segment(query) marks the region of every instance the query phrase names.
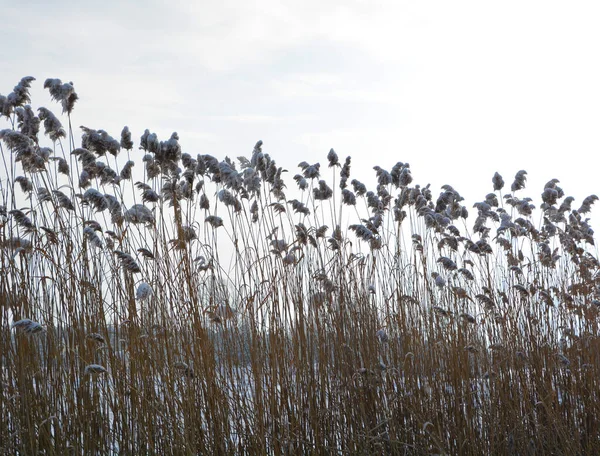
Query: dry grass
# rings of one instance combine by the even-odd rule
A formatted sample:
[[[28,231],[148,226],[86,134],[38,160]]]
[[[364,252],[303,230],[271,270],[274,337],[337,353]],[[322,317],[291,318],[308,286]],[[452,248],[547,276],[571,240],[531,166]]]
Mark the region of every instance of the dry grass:
[[[596,198],[591,196],[576,210],[554,179],[546,185],[539,208],[521,194],[527,173],[519,172],[508,194],[499,175],[493,178],[494,191],[467,213],[458,191],[445,185],[439,194],[413,184],[409,165],[399,163],[390,171],[375,167],[379,185],[371,192],[350,178],[350,160],[340,163],[333,151],[327,156],[329,168],[301,162],[298,176],[283,182],[282,171],[258,143],[250,157],[233,160],[181,153],[176,133],[165,142],[146,131],[136,151],[127,129],[119,142],[101,130],[83,128],[80,142],[71,126],[75,94],[72,85],[49,79],[45,85],[63,109],[63,121],[44,108],[37,114],[28,107],[30,79],[24,78],[0,103],[7,129],[0,131],[3,166],[0,201],[1,404],[0,447],[1,454],[473,454],[600,454],[598,309],[600,305],[599,266],[593,246],[593,234],[585,218]]]

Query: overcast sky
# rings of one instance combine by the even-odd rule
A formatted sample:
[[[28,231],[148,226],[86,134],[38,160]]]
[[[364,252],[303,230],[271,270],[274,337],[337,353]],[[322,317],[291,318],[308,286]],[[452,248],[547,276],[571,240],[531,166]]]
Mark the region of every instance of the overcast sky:
[[[209,153],[219,158],[249,155],[257,139],[265,141],[263,149],[294,176],[299,161],[326,163],[326,153],[333,147],[341,157],[353,156],[353,176],[368,182],[375,164],[389,169],[398,161],[410,162],[416,184],[453,185],[472,204],[492,191],[491,176],[498,170],[509,184],[520,168],[529,171],[529,186],[521,195],[539,198],[544,182],[557,177],[566,192],[580,200],[591,193],[600,193],[598,174],[600,139],[600,2],[510,1],[351,1],[305,0],[301,2],[250,1],[119,1],[39,1],[19,2],[0,0],[2,19],[0,30],[0,93],[7,95],[22,76],[36,76],[33,106],[45,105],[59,114],[60,109],[42,89],[44,79],[51,77],[73,82],[80,98],[73,115],[75,124],[106,130],[117,138],[123,126],[128,124],[137,142],[146,127],[164,139],[177,130],[185,153]]]

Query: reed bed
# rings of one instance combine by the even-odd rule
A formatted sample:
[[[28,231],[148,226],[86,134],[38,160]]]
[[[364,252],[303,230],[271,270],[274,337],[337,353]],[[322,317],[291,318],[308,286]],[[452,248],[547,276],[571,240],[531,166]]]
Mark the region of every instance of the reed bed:
[[[301,162],[296,174],[280,168],[259,141],[247,157],[222,158],[182,152],[176,132],[164,141],[146,129],[137,143],[126,126],[117,140],[101,129],[73,127],[77,95],[72,84],[48,78],[43,85],[63,111],[59,116],[46,108],[32,109],[29,90],[34,79],[26,76],[8,96],[0,96],[2,173],[0,184],[1,311],[0,356],[0,453],[29,455],[182,454],[330,454],[467,455],[600,454],[599,264],[587,215],[598,198],[593,195],[577,204],[551,179],[535,202],[523,195],[527,173],[519,170],[510,186],[496,173],[484,199],[468,207],[457,190],[446,184],[439,190],[414,184],[409,163],[398,162],[390,171],[374,166],[377,186],[372,191],[351,176],[351,159],[340,160],[332,149],[323,164]]]

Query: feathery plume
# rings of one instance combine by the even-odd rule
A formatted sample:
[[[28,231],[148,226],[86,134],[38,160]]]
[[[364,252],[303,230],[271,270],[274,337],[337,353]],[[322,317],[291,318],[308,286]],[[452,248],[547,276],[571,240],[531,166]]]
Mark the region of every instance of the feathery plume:
[[[205,218],[205,222],[210,224],[213,228],[217,228],[223,226],[223,219],[217,216],[211,215]]]
[[[307,179],[318,179],[320,176],[320,164],[318,163],[311,165],[310,166],[307,162],[303,161],[298,166],[302,169],[303,173],[303,176]]]
[[[90,364],[85,367],[84,371],[84,375],[87,376],[94,376],[106,373],[108,371],[104,367],[98,364]]]
[[[93,188],[89,188],[83,195],[83,200],[84,202],[93,206],[96,212],[101,212],[108,209],[108,201],[102,193],[97,190]]]
[[[493,187],[494,191],[500,191],[504,186],[504,181],[501,175],[497,172],[496,171],[492,179]]]
[[[132,140],[131,137],[131,133],[128,127],[129,126],[124,126],[124,127],[121,133],[121,137],[120,144],[121,148],[128,150],[132,150],[134,145]]]
[[[438,258],[437,262],[441,264],[445,270],[452,271],[456,270],[457,266],[455,262],[449,258],[445,257],[441,256],[443,257]]]
[[[34,144],[32,140],[28,137],[19,132],[7,129],[0,130],[0,139],[4,141],[9,150],[15,153],[15,160],[19,161],[26,157],[31,156],[35,153],[33,148]]]
[[[7,96],[0,95],[0,116],[3,116],[9,119],[13,113],[14,108],[12,100],[9,100]]]
[[[388,185],[393,182],[392,181],[393,179],[390,173],[382,168],[378,166],[374,166],[373,168],[376,172],[376,176],[378,179],[378,183],[380,186],[384,186]]]
[[[31,181],[31,180],[24,176],[17,176],[14,181],[19,184],[19,185],[21,189],[24,193],[31,193],[33,190],[33,185]]]
[[[71,114],[76,101],[78,100],[78,96],[74,89],[72,82],[64,83],[59,79],[55,78],[47,78],[44,83],[44,88],[48,89],[52,98],[56,101],[61,103],[63,109],[63,113]]]
[[[32,232],[35,230],[35,226],[31,220],[23,211],[15,209],[10,211],[9,213],[13,218],[19,227],[23,229],[23,233],[27,234]]]
[[[51,202],[52,201],[51,194],[45,187],[38,187],[36,194],[38,199],[39,203]]]
[[[233,208],[236,213],[242,210],[242,206],[239,200],[229,191],[225,189],[221,189],[217,194],[218,199],[222,202],[227,206],[229,206]]]
[[[367,190],[366,186],[362,183],[355,179],[354,179],[350,182],[353,187],[354,191],[357,196],[361,196],[366,194]]]
[[[294,212],[299,213],[305,215],[310,215],[310,210],[303,203],[296,199],[294,199],[287,202],[292,205]]]
[[[24,106],[27,103],[31,102],[29,91],[31,86],[31,82],[36,78],[29,76],[22,78],[13,89],[13,91],[4,99],[4,103],[7,105],[3,108],[10,110],[5,114],[3,111],[3,115],[7,115],[7,117],[12,113],[12,109],[15,108]]]
[[[81,141],[82,147],[94,153],[99,157],[104,155],[108,152],[115,157],[119,152],[121,147],[120,142],[113,138],[105,130],[96,130],[82,126],[80,126],[83,132]]]
[[[526,178],[527,172],[524,170],[519,170],[515,176],[515,179],[511,186],[511,191],[514,192],[522,189],[525,188]]]
[[[27,334],[34,334],[46,331],[40,323],[30,320],[32,319],[23,319],[13,322],[11,327],[16,330],[21,331]]]
[[[25,105],[27,106],[17,108],[15,112],[17,116],[18,123],[17,124],[19,129],[21,133],[29,137],[35,142],[37,142],[37,136],[39,132],[40,126],[40,119],[34,113],[30,105]]]
[[[103,245],[102,242],[100,238],[96,233],[96,232],[93,227],[89,226],[86,226],[83,230],[84,237],[85,237],[90,244],[99,249],[103,249]]]
[[[132,169],[134,165],[135,167],[135,162],[130,160],[126,162],[126,163],[121,170],[119,176],[121,180],[127,180],[131,179],[132,175]]]
[[[136,292],[136,300],[140,301],[144,301],[151,297],[153,293],[151,286],[147,283],[143,282],[138,285]]]
[[[335,149],[331,148],[327,156],[328,161],[329,163],[328,167],[340,166],[339,161],[339,159],[337,153],[333,150]]]
[[[377,339],[383,344],[388,343],[389,341],[389,337],[384,328],[377,330],[376,335]]]
[[[319,183],[319,187],[313,189],[313,195],[316,200],[325,200],[330,199],[333,195],[333,190],[328,186],[324,180],[320,180]]]
[[[71,200],[66,194],[59,190],[53,190],[52,192],[54,195],[56,199],[59,206],[60,207],[64,208],[70,211],[74,211],[76,209],[75,208]]]
[[[342,192],[342,201],[344,204],[353,206],[356,205],[356,197],[352,191],[347,189],[343,189]]]
[[[121,262],[122,267],[127,271],[133,273],[140,273],[141,270],[138,264],[130,254],[123,252],[119,250],[115,250],[114,253]]]
[[[347,182],[350,176],[350,170],[351,158],[349,155],[346,159],[344,164],[340,172],[340,183],[339,185],[340,189],[345,189],[347,186]]]
[[[589,195],[591,196],[586,197],[582,203],[581,207],[576,211],[581,214],[586,214],[590,212],[591,211],[591,207],[599,198],[595,195]]]
[[[154,260],[155,258],[152,252],[149,250],[145,248],[138,248],[137,251],[145,258],[149,259]]]
[[[101,335],[98,333],[90,333],[86,334],[86,339],[95,342],[99,344],[105,344],[106,342],[105,338]]]
[[[186,377],[190,378],[194,378],[194,371],[187,363],[179,361],[174,363],[173,367],[178,370],[182,372]]]
[[[124,216],[126,221],[136,224],[144,223],[149,224],[154,224],[154,214],[152,210],[142,204],[135,204],[130,208],[126,211]]]
[[[66,132],[62,126],[61,122],[58,119],[51,111],[43,107],[38,108],[39,115],[39,119],[43,121],[45,133],[50,139],[54,142],[66,137]]]
[[[445,287],[446,285],[446,280],[440,275],[436,272],[432,272],[431,275],[434,280],[436,286],[441,289]]]
[[[300,190],[306,190],[307,187],[308,189],[308,183],[305,178],[301,175],[300,174],[296,174],[294,177],[294,179],[296,182]]]

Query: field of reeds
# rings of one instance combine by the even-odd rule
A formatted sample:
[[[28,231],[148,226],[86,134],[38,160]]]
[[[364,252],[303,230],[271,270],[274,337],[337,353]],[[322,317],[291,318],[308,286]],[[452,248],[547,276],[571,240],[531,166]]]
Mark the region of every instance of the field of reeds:
[[[341,160],[332,149],[323,164],[300,162],[297,172],[286,173],[258,142],[247,157],[218,157],[182,151],[177,134],[162,140],[147,129],[136,142],[126,126],[117,139],[101,129],[80,126],[73,111],[78,98],[72,84],[49,78],[44,84],[62,114],[30,106],[31,78],[23,78],[9,95],[0,97],[0,257],[0,453],[26,455],[254,454],[527,455],[600,455],[600,344],[598,323],[600,307],[600,266],[587,216],[597,196],[576,203],[553,178],[530,199],[525,196],[526,171],[519,171],[507,185],[499,174],[492,176],[483,201],[467,204],[452,185],[438,189],[414,184],[409,164],[399,162],[390,170],[374,167],[377,185],[371,190],[352,177],[350,157]]]

